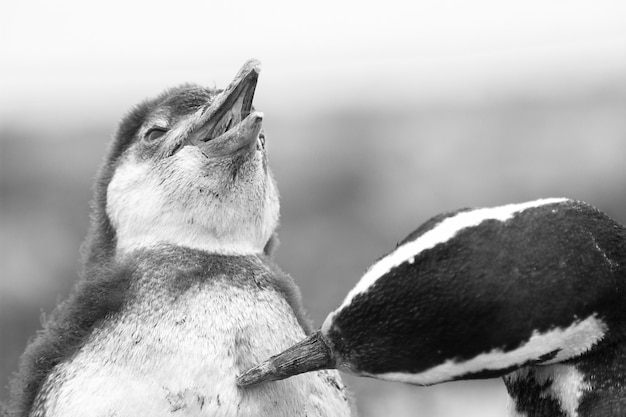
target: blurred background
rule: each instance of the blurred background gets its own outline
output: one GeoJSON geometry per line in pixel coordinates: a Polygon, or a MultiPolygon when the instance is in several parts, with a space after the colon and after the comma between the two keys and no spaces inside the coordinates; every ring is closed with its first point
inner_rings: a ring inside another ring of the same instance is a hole
{"type": "MultiPolygon", "coordinates": [[[[373,261],[394,247],[395,243],[434,214],[467,206],[489,206],[551,196],[566,196],[587,201],[626,224],[626,4],[619,1],[546,1],[504,2],[493,0],[400,2],[326,1],[308,2],[184,1],[94,2],[33,0],[0,3],[0,401],[7,398],[6,384],[29,337],[39,328],[40,316],[67,295],[76,278],[78,250],[87,229],[91,184],[119,118],[133,105],[167,87],[187,82],[224,87],[247,58],[258,57],[264,64],[254,105],[264,113],[271,163],[282,194],[282,215],[278,261],[300,285],[309,314],[318,327],[373,261]]],[[[425,388],[346,377],[362,416],[504,416],[507,396],[500,380],[454,383],[425,388]]]]}

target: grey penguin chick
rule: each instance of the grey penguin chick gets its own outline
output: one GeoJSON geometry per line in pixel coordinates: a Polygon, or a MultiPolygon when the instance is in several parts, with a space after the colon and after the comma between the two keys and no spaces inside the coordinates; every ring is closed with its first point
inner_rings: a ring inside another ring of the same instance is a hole
{"type": "Polygon", "coordinates": [[[261,113],[253,110],[252,103],[259,72],[258,61],[248,61],[224,91],[189,85],[174,88],[137,106],[121,122],[95,185],[90,233],[84,245],[81,278],[68,299],[57,307],[21,357],[19,370],[11,385],[10,416],[69,416],[235,416],[347,416],[353,414],[343,383],[334,371],[323,371],[251,390],[242,390],[234,383],[237,375],[257,362],[284,349],[306,336],[311,330],[303,311],[297,286],[273,262],[269,254],[279,216],[278,190],[267,163],[261,113]]]}

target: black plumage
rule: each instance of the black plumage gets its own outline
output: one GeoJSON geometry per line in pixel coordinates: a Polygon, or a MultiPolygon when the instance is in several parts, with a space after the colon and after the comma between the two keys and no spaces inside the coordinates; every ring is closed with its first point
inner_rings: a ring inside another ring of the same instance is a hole
{"type": "Polygon", "coordinates": [[[626,414],[626,228],[587,203],[565,199],[547,199],[487,209],[465,209],[436,216],[416,229],[391,252],[374,263],[338,308],[328,316],[320,331],[239,377],[239,383],[244,386],[280,379],[311,370],[336,368],[358,375],[423,385],[430,385],[449,381],[503,377],[517,413],[529,417],[614,417],[626,414]]]}

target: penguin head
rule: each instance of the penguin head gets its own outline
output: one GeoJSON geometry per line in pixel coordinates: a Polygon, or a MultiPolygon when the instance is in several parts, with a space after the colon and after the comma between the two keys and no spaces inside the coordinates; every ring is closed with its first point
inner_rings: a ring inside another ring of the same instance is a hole
{"type": "Polygon", "coordinates": [[[528,365],[546,365],[573,360],[596,352],[623,339],[626,319],[622,296],[626,293],[625,268],[619,266],[626,250],[626,229],[589,205],[566,199],[544,199],[530,202],[483,209],[465,209],[436,216],[409,235],[396,248],[371,266],[337,309],[328,316],[318,332],[239,377],[238,383],[242,386],[289,377],[298,373],[328,368],[336,368],[353,374],[420,385],[430,385],[453,380],[497,377],[528,365]]]}
{"type": "Polygon", "coordinates": [[[101,172],[96,192],[96,218],[102,217],[94,227],[102,229],[94,239],[109,240],[109,246],[115,246],[115,253],[125,253],[159,244],[175,244],[225,254],[249,254],[262,252],[277,225],[279,213],[278,191],[267,163],[264,134],[262,130],[263,114],[254,110],[252,103],[259,72],[259,63],[253,60],[246,63],[226,89],[219,90],[190,85],[173,88],[133,109],[122,121],[116,133],[111,151],[101,172]]]}

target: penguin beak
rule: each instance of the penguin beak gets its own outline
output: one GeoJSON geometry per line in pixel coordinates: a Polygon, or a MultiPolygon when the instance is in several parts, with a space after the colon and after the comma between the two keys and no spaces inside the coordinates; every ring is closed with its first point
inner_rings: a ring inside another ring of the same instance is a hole
{"type": "Polygon", "coordinates": [[[256,142],[262,127],[263,113],[252,111],[252,103],[260,70],[260,62],[255,60],[250,60],[245,63],[228,87],[215,98],[212,103],[199,114],[198,119],[194,120],[192,129],[188,139],[193,145],[197,146],[208,156],[225,156],[247,147],[254,149],[252,145],[256,142]]]}
{"type": "Polygon", "coordinates": [[[280,380],[303,373],[313,371],[324,369],[335,369],[335,360],[330,349],[324,340],[319,330],[306,339],[294,345],[283,352],[250,369],[237,378],[237,384],[241,387],[246,387],[256,385],[268,381],[273,381],[280,380]]]}

